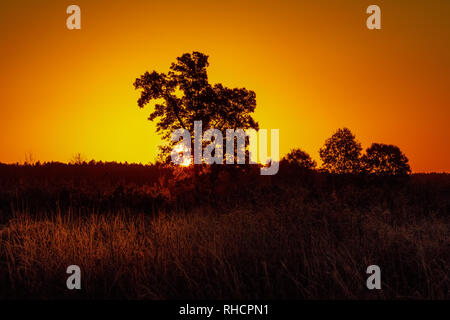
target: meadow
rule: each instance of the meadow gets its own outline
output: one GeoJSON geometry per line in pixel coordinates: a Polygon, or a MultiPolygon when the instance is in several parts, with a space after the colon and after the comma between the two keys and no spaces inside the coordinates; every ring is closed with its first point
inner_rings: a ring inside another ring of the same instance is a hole
{"type": "Polygon", "coordinates": [[[195,176],[190,168],[173,169],[168,167],[105,163],[87,163],[72,165],[50,163],[33,165],[0,165],[0,298],[7,299],[340,299],[450,299],[450,293],[450,176],[446,174],[417,174],[405,177],[380,177],[364,175],[335,175],[306,170],[292,166],[282,166],[276,176],[260,176],[258,168],[230,168],[206,170],[195,176]],[[373,264],[379,265],[382,271],[382,290],[368,290],[366,286],[366,267],[373,264]],[[82,290],[66,289],[66,267],[73,264],[80,265],[82,272],[82,290]]]}

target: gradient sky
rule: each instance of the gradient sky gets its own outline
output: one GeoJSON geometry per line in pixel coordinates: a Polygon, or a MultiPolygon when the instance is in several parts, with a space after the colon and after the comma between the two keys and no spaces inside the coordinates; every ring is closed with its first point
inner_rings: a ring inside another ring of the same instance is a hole
{"type": "Polygon", "coordinates": [[[298,1],[229,1],[188,1],[130,0],[122,1],[74,0],[70,1],[16,0],[1,1],[0,6],[0,162],[24,162],[26,153],[32,153],[36,160],[68,162],[78,151],[89,159],[148,163],[154,159],[160,141],[154,130],[154,124],[147,120],[151,108],[139,109],[136,102],[139,94],[132,86],[135,78],[147,71],[167,72],[171,62],[185,52],[200,51],[210,55],[209,77],[211,83],[222,83],[229,87],[244,87],[256,91],[257,105],[255,116],[262,128],[279,128],[281,156],[297,145],[318,159],[318,149],[338,127],[349,126],[366,149],[373,141],[398,145],[408,157],[414,172],[450,171],[450,1],[402,1],[298,1]],[[366,28],[366,9],[371,3],[381,6],[382,29],[371,31],[366,28]],[[81,7],[82,29],[70,31],[66,27],[66,9],[72,3],[81,7]]]}

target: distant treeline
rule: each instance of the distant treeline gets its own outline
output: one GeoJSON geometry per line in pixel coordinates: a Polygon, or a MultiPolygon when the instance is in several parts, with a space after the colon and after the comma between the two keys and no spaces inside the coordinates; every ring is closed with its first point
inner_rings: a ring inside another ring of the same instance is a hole
{"type": "Polygon", "coordinates": [[[156,214],[160,211],[185,210],[195,207],[209,206],[217,208],[232,207],[250,207],[257,209],[267,203],[282,203],[289,200],[291,194],[300,195],[306,201],[327,201],[334,204],[336,194],[343,193],[339,197],[341,205],[369,207],[379,201],[387,201],[395,206],[399,203],[408,202],[408,207],[415,202],[417,208],[440,212],[450,212],[450,174],[416,174],[405,176],[384,176],[360,174],[335,174],[306,169],[294,163],[282,160],[278,175],[269,177],[260,175],[258,165],[235,166],[219,165],[214,166],[184,167],[94,162],[75,164],[51,163],[28,165],[12,165],[0,164],[0,219],[8,219],[15,211],[38,212],[52,212],[69,208],[81,212],[105,212],[120,209],[156,214]]]}

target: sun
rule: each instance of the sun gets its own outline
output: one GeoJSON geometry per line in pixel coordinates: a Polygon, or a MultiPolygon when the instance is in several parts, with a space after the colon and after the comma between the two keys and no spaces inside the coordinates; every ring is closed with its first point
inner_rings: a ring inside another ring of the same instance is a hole
{"type": "MultiPolygon", "coordinates": [[[[173,150],[173,151],[179,153],[182,157],[185,150],[188,150],[185,145],[181,143],[181,144],[176,145],[173,150]]],[[[192,165],[192,157],[185,157],[184,155],[182,162],[178,164],[180,166],[187,167],[191,165],[192,165]]]]}
{"type": "Polygon", "coordinates": [[[181,164],[180,165],[180,166],[187,167],[191,165],[192,163],[192,159],[190,158],[185,158],[181,164]]]}

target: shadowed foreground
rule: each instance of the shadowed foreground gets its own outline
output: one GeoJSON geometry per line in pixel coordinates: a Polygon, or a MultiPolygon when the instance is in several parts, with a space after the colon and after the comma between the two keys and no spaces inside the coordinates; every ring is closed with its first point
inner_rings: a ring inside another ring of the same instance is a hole
{"type": "Polygon", "coordinates": [[[354,182],[338,183],[326,179],[325,183],[334,191],[328,192],[322,185],[318,193],[314,182],[323,178],[316,176],[302,179],[307,183],[292,183],[292,174],[278,178],[270,187],[276,193],[246,193],[245,197],[262,197],[260,202],[245,200],[246,205],[229,203],[224,209],[208,204],[184,210],[161,211],[157,214],[133,212],[129,209],[119,209],[111,212],[80,214],[70,207],[62,212],[33,214],[17,211],[1,231],[0,244],[0,298],[102,298],[156,299],[190,298],[219,299],[226,298],[325,299],[346,298],[368,299],[402,298],[449,299],[450,227],[448,212],[447,177],[441,181],[439,189],[432,190],[435,198],[423,194],[428,187],[426,182],[408,182],[394,187],[386,192],[375,186],[358,187],[354,182]],[[82,272],[82,290],[66,290],[66,267],[73,264],[80,265],[82,272]],[[366,285],[366,267],[373,264],[380,265],[382,272],[382,290],[367,290],[366,285]],[[423,198],[413,196],[415,192],[422,192],[423,198]]]}

